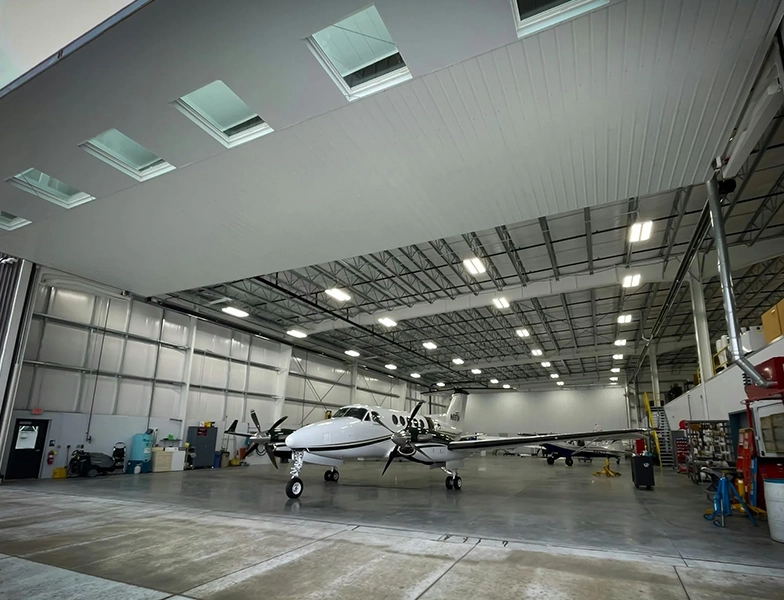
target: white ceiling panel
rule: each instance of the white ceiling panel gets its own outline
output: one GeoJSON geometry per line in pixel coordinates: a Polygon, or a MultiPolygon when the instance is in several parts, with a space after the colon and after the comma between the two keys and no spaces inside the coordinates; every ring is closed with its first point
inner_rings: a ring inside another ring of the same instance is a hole
{"type": "MultiPolygon", "coordinates": [[[[357,0],[296,3],[234,1],[230,12],[222,2],[172,0],[152,3],[37,78],[0,100],[0,179],[34,166],[97,197],[94,202],[48,215],[29,212],[33,224],[0,237],[0,250],[146,295],[187,288],[343,258],[652,193],[704,180],[713,154],[724,144],[771,37],[771,26],[781,10],[779,0],[709,1],[627,0],[517,42],[509,1],[416,3],[379,0],[376,5],[415,78],[375,95],[349,104],[303,43],[307,36],[366,6],[357,0]],[[168,104],[175,99],[220,78],[276,131],[228,151],[168,104]],[[108,128],[116,128],[176,166],[176,170],[140,184],[82,151],[77,144],[108,128]]],[[[19,195],[3,183],[0,209],[19,209],[19,195]]]]}

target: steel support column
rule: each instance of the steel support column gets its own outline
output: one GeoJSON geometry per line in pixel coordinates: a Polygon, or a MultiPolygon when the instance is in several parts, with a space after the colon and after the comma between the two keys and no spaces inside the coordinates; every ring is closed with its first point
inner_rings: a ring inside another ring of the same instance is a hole
{"type": "Polygon", "coordinates": [[[657,360],[657,343],[651,343],[648,354],[650,363],[653,404],[655,406],[661,406],[662,404],[657,360]]]}
{"type": "Polygon", "coordinates": [[[695,330],[701,381],[704,382],[713,375],[712,351],[703,286],[701,278],[696,270],[697,256],[689,271],[689,286],[695,330]]]}

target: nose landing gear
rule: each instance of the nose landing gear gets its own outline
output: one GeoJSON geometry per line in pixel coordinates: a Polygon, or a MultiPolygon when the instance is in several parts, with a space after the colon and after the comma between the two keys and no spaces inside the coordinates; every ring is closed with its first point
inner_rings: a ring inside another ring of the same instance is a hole
{"type": "Polygon", "coordinates": [[[455,471],[448,470],[444,467],[442,467],[442,470],[447,473],[445,484],[446,489],[460,491],[462,488],[462,480],[455,469],[455,471]]]}
{"type": "Polygon", "coordinates": [[[291,478],[286,486],[286,494],[291,499],[296,499],[300,497],[304,489],[304,484],[299,477],[304,461],[304,451],[300,450],[296,450],[292,452],[292,457],[291,478]]]}

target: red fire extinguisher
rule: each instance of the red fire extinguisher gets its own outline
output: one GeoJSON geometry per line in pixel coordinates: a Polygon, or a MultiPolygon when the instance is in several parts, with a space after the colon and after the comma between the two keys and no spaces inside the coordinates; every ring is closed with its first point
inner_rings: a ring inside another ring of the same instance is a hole
{"type": "Polygon", "coordinates": [[[47,455],[47,462],[48,466],[53,464],[56,453],[56,451],[52,450],[50,450],[47,455]]]}

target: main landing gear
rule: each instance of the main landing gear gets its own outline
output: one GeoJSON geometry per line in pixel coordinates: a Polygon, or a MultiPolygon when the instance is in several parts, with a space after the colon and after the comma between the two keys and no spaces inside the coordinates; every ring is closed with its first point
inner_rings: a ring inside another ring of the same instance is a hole
{"type": "Polygon", "coordinates": [[[291,478],[287,484],[286,489],[287,496],[291,499],[296,499],[300,497],[304,489],[304,482],[298,477],[304,463],[304,451],[300,450],[294,450],[292,454],[291,478]]]}
{"type": "MultiPolygon", "coordinates": [[[[553,465],[560,456],[554,453],[547,456],[546,460],[548,465],[553,465]]],[[[574,462],[571,456],[567,456],[565,459],[566,466],[573,466],[574,462]]]]}
{"type": "Polygon", "coordinates": [[[339,479],[339,474],[338,470],[333,467],[332,469],[325,471],[324,476],[324,480],[328,482],[337,482],[339,479]]]}
{"type": "Polygon", "coordinates": [[[447,473],[445,484],[446,489],[460,491],[462,488],[462,478],[458,475],[456,469],[454,472],[448,470],[444,467],[441,468],[447,473]]]}

